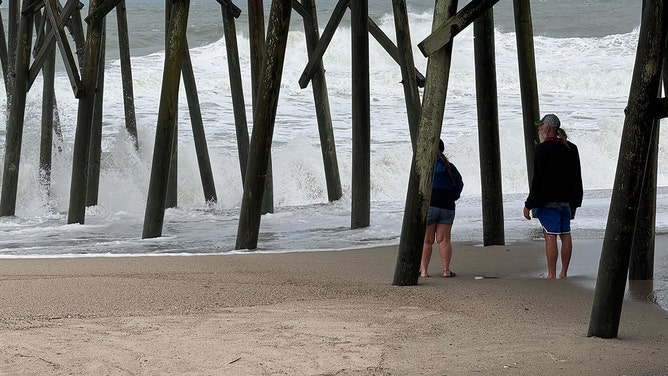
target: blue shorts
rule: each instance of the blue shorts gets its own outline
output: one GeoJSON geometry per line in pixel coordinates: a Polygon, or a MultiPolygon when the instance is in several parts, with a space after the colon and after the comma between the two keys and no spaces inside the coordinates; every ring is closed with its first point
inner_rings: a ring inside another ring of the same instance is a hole
{"type": "Polygon", "coordinates": [[[427,225],[435,224],[453,224],[455,216],[455,210],[445,209],[430,206],[428,212],[427,225]]]}
{"type": "Polygon", "coordinates": [[[559,206],[555,207],[544,207],[536,208],[534,214],[539,220],[545,232],[548,234],[556,235],[561,234],[567,234],[571,232],[570,226],[571,214],[570,206],[559,206]]]}

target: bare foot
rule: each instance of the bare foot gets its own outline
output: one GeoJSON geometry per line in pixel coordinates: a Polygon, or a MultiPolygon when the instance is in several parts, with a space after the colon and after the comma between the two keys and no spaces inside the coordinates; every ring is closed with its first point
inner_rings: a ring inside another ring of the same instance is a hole
{"type": "Polygon", "coordinates": [[[419,277],[424,278],[428,277],[430,276],[426,273],[423,273],[422,270],[419,274],[419,277]]]}
{"type": "Polygon", "coordinates": [[[455,277],[456,275],[456,273],[452,271],[448,270],[445,270],[443,273],[443,277],[448,278],[455,277]]]}

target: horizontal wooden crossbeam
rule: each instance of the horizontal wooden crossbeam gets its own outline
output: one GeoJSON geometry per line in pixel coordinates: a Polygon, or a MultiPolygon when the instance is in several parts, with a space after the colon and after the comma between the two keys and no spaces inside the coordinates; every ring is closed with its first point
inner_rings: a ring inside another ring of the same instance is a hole
{"type": "Polygon", "coordinates": [[[481,15],[500,0],[473,0],[453,16],[449,18],[446,22],[430,35],[417,45],[425,57],[428,57],[451,41],[459,33],[472,23],[481,15]]]}
{"type": "Polygon", "coordinates": [[[234,4],[233,4],[231,0],[216,0],[219,4],[225,8],[234,18],[238,18],[239,17],[241,13],[241,9],[239,8],[234,4]]]}

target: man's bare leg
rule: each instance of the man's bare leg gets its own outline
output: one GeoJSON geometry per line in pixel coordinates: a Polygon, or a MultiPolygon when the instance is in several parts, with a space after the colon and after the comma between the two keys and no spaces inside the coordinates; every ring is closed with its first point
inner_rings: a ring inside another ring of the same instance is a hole
{"type": "Polygon", "coordinates": [[[547,266],[547,272],[548,270],[547,279],[556,279],[556,265],[558,257],[558,251],[557,236],[546,233],[544,233],[546,250],[547,266]]]}
{"type": "Polygon", "coordinates": [[[567,277],[567,273],[571,257],[572,251],[572,238],[570,233],[566,234],[560,234],[561,244],[561,258],[562,268],[559,277],[563,279],[567,277]]]}

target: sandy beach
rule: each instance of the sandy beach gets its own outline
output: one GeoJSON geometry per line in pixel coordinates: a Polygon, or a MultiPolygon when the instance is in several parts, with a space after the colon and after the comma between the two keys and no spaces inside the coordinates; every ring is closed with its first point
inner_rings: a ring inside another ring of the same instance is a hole
{"type": "Polygon", "coordinates": [[[474,375],[668,375],[668,312],[645,299],[629,297],[624,304],[618,339],[587,338],[593,290],[587,287],[591,278],[578,271],[578,262],[590,262],[574,255],[572,276],[565,280],[544,280],[543,242],[535,241],[488,247],[456,242],[452,268],[459,274],[454,278],[442,278],[437,260],[432,260],[430,278],[421,278],[418,286],[392,287],[397,247],[327,252],[201,256],[46,259],[5,259],[0,261],[0,374],[9,375],[474,375]]]}

